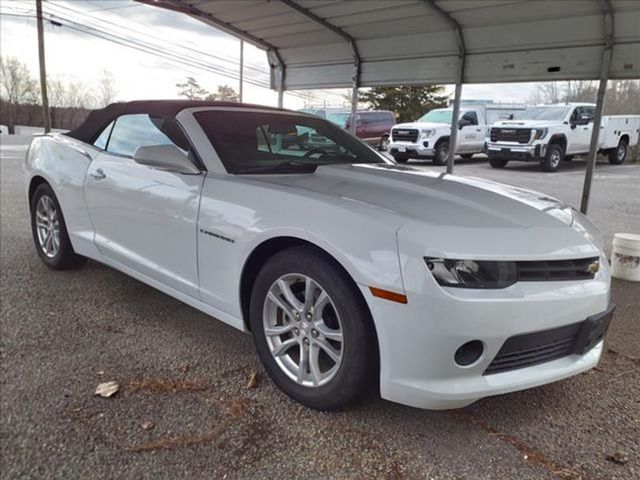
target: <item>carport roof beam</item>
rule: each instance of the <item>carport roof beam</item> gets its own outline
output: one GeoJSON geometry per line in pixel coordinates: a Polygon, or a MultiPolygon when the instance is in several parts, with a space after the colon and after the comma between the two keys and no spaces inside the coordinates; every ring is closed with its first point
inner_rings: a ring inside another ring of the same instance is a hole
{"type": "Polygon", "coordinates": [[[335,33],[347,41],[352,52],[354,64],[353,88],[351,104],[351,117],[350,128],[351,132],[355,134],[356,130],[356,116],[358,99],[357,92],[360,81],[360,69],[361,59],[355,39],[345,31],[305,8],[301,6],[293,0],[279,0],[285,5],[301,14],[314,22],[335,33]]]}
{"type": "Polygon", "coordinates": [[[447,154],[447,165],[446,169],[447,173],[453,173],[455,153],[457,143],[458,131],[458,120],[460,109],[462,86],[464,80],[464,76],[466,56],[466,46],[462,28],[459,22],[437,4],[435,0],[424,0],[426,4],[450,25],[455,34],[458,48],[458,73],[456,83],[454,102],[451,123],[451,130],[448,153],[447,154]]]}
{"type": "Polygon", "coordinates": [[[213,24],[221,30],[229,34],[265,50],[272,54],[268,57],[275,59],[280,70],[280,80],[281,84],[279,90],[284,89],[284,72],[286,67],[278,48],[266,41],[253,35],[248,32],[237,27],[230,23],[224,21],[187,3],[183,0],[135,0],[135,1],[153,6],[184,13],[200,20],[206,23],[213,24]]]}

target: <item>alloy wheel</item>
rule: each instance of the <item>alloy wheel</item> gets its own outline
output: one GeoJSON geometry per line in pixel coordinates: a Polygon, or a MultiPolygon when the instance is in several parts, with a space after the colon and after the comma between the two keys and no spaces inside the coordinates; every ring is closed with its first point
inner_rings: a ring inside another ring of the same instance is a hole
{"type": "Polygon", "coordinates": [[[302,274],[286,274],[277,279],[268,290],[263,309],[263,328],[269,350],[279,368],[291,379],[300,385],[308,387],[318,387],[326,384],[336,375],[342,362],[344,350],[342,322],[334,304],[327,292],[314,279],[302,274]]]}
{"type": "Polygon", "coordinates": [[[52,199],[47,195],[42,195],[39,199],[36,208],[36,228],[39,246],[47,257],[52,258],[56,256],[60,248],[60,225],[58,212],[52,199]]]}

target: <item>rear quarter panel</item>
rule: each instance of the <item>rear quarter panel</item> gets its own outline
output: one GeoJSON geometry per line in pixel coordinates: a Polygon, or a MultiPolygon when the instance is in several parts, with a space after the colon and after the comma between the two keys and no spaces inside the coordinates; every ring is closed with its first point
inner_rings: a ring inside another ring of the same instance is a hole
{"type": "Polygon", "coordinates": [[[34,180],[44,179],[52,188],[57,198],[62,210],[65,222],[74,250],[81,255],[94,256],[99,255],[93,243],[94,230],[86,206],[84,191],[86,173],[93,156],[97,155],[99,151],[93,147],[68,137],[56,135],[37,137],[33,139],[27,153],[24,166],[27,196],[31,185],[34,180]]]}

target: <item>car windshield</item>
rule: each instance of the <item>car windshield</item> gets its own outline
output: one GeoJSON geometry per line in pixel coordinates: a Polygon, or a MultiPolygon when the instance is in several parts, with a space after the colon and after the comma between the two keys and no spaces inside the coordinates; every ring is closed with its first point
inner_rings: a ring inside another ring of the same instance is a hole
{"type": "Polygon", "coordinates": [[[337,125],[344,128],[350,115],[349,113],[332,113],[328,115],[328,120],[337,125]]]}
{"type": "Polygon", "coordinates": [[[313,172],[317,166],[328,164],[386,163],[385,159],[359,140],[329,121],[304,115],[288,114],[273,112],[207,110],[194,113],[194,115],[219,155],[228,172],[238,174],[263,173],[300,173],[313,172]]]}
{"type": "Polygon", "coordinates": [[[515,113],[515,118],[521,120],[555,120],[560,121],[564,119],[571,108],[567,106],[541,106],[527,109],[521,112],[515,113]]]}
{"type": "Polygon", "coordinates": [[[431,110],[431,111],[422,116],[418,121],[424,123],[434,123],[451,124],[452,110],[431,110]]]}

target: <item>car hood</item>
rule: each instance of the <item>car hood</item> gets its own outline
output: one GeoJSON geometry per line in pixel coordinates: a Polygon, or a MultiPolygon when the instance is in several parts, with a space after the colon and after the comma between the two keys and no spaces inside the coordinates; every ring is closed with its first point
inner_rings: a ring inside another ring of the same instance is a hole
{"type": "Polygon", "coordinates": [[[507,121],[501,121],[495,122],[492,126],[504,128],[540,128],[552,126],[556,125],[560,125],[563,123],[560,121],[538,120],[511,120],[507,121]]]}
{"type": "Polygon", "coordinates": [[[391,227],[429,244],[434,252],[459,253],[464,259],[473,254],[485,258],[507,255],[515,259],[540,258],[567,258],[597,254],[601,247],[600,234],[587,220],[562,202],[541,193],[480,179],[433,173],[410,167],[385,164],[358,164],[354,165],[326,165],[318,167],[313,174],[269,175],[252,176],[255,181],[294,190],[304,197],[320,197],[324,203],[345,208],[354,205],[382,221],[393,218],[391,227]]]}
{"type": "Polygon", "coordinates": [[[450,127],[450,125],[441,123],[425,122],[413,122],[409,123],[403,123],[394,125],[394,129],[398,128],[402,129],[403,128],[409,128],[428,129],[443,128],[450,127]]]}

